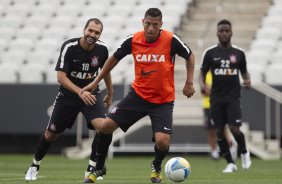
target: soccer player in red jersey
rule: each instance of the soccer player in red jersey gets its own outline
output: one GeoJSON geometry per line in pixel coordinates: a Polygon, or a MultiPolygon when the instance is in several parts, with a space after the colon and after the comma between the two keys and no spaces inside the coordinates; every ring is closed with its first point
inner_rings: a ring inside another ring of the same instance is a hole
{"type": "Polygon", "coordinates": [[[151,165],[152,169],[151,176],[152,183],[160,183],[162,178],[161,173],[161,166],[162,162],[169,150],[171,136],[173,127],[172,122],[174,101],[175,99],[174,74],[174,69],[175,55],[177,54],[185,59],[187,72],[186,77],[186,81],[183,88],[183,94],[189,98],[194,94],[193,80],[195,59],[193,54],[187,45],[181,39],[171,32],[161,29],[163,23],[161,11],[157,8],[150,8],[146,11],[143,21],[142,19],[144,30],[127,37],[126,39],[116,51],[113,55],[109,57],[100,73],[94,81],[83,89],[85,91],[95,90],[99,81],[117,65],[119,61],[127,55],[132,54],[135,66],[135,78],[128,94],[109,114],[105,120],[101,125],[98,139],[97,156],[97,163],[95,171],[85,178],[85,183],[95,183],[98,176],[102,175],[102,170],[111,140],[113,131],[119,127],[126,133],[129,127],[145,116],[150,116],[153,133],[155,157],[151,165]]]}

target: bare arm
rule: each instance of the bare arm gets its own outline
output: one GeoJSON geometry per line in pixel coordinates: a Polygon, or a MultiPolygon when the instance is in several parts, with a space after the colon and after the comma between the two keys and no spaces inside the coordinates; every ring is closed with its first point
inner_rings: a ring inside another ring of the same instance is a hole
{"type": "Polygon", "coordinates": [[[93,82],[92,82],[83,88],[81,92],[88,91],[92,91],[96,89],[98,85],[99,82],[108,75],[113,68],[117,65],[118,61],[119,60],[115,59],[113,55],[109,57],[105,63],[105,64],[102,69],[99,73],[98,75],[93,82]]]}
{"type": "Polygon", "coordinates": [[[109,73],[105,75],[104,80],[107,90],[107,93],[105,97],[104,98],[104,103],[107,108],[109,108],[111,106],[112,102],[113,93],[113,89],[111,77],[110,71],[109,73]]]}
{"type": "Polygon", "coordinates": [[[189,97],[193,96],[193,95],[195,92],[193,84],[194,70],[195,61],[195,57],[193,53],[191,53],[191,54],[188,59],[187,61],[186,59],[186,80],[183,90],[183,94],[189,98],[189,97]]]}
{"type": "Polygon", "coordinates": [[[204,73],[201,69],[200,71],[199,78],[200,90],[203,95],[209,95],[210,91],[206,84],[206,73],[204,73]]]}
{"type": "Polygon", "coordinates": [[[93,95],[89,92],[81,92],[81,88],[72,83],[72,81],[68,78],[66,73],[62,71],[58,71],[57,74],[57,79],[60,84],[67,89],[77,94],[84,102],[84,103],[88,105],[95,104],[96,99],[94,95],[93,95]]]}
{"type": "Polygon", "coordinates": [[[251,88],[251,84],[250,75],[248,71],[244,72],[246,73],[241,73],[241,75],[243,79],[243,85],[246,89],[250,89],[251,88]]]}

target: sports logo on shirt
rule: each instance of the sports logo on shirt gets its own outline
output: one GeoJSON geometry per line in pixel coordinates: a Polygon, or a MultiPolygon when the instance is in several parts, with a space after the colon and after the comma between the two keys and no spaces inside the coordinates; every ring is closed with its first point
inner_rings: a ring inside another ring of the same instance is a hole
{"type": "Polygon", "coordinates": [[[236,63],[237,62],[236,55],[233,54],[229,56],[229,59],[230,63],[236,63]]]}
{"type": "Polygon", "coordinates": [[[92,57],[91,58],[91,66],[96,67],[97,66],[99,62],[98,61],[99,57],[98,56],[94,56],[92,57]]]}
{"type": "Polygon", "coordinates": [[[142,67],[141,74],[142,76],[146,76],[157,71],[158,70],[152,70],[145,72],[143,68],[142,67]]]}

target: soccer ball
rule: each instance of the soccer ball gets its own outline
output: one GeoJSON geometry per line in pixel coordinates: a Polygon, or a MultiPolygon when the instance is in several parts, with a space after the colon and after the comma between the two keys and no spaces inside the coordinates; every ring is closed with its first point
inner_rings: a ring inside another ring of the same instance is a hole
{"type": "Polygon", "coordinates": [[[173,181],[174,182],[181,182],[185,180],[189,176],[191,172],[191,168],[189,162],[185,159],[181,157],[175,157],[168,160],[165,166],[165,174],[169,180],[173,181]]]}

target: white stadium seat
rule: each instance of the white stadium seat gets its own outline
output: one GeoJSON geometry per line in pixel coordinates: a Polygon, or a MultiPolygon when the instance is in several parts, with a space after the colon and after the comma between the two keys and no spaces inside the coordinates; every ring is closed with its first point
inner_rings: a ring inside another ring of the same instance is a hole
{"type": "Polygon", "coordinates": [[[52,17],[52,15],[56,12],[57,6],[50,4],[42,4],[44,5],[39,5],[33,8],[31,15],[36,17],[39,16],[43,16],[47,18],[49,20],[50,17],[52,17]]]}
{"type": "Polygon", "coordinates": [[[57,78],[57,72],[55,70],[55,66],[57,65],[53,64],[51,65],[49,65],[46,69],[45,71],[46,81],[47,84],[56,84],[58,83],[57,78]]]}
{"type": "Polygon", "coordinates": [[[8,42],[8,41],[4,39],[0,39],[0,55],[3,51],[4,53],[5,48],[6,49],[8,42]]]}
{"type": "Polygon", "coordinates": [[[12,8],[9,8],[8,13],[10,15],[14,15],[22,17],[26,17],[29,13],[32,8],[32,6],[27,4],[16,4],[10,7],[12,8]]]}
{"type": "Polygon", "coordinates": [[[250,50],[254,50],[266,52],[270,53],[271,52],[275,49],[276,43],[277,42],[272,40],[265,38],[261,39],[257,39],[252,42],[250,46],[250,50]]]}
{"type": "Polygon", "coordinates": [[[38,63],[44,66],[46,66],[50,64],[51,60],[51,57],[52,59],[54,53],[47,50],[35,50],[34,52],[30,52],[30,53],[26,58],[26,60],[27,64],[32,63],[38,63]]]}
{"type": "Polygon", "coordinates": [[[44,39],[37,41],[39,42],[36,42],[34,46],[34,50],[49,50],[50,52],[54,52],[58,50],[61,46],[62,42],[61,44],[57,39],[49,38],[42,38],[44,39]]]}
{"type": "Polygon", "coordinates": [[[278,50],[277,48],[277,51],[272,54],[270,58],[270,62],[273,64],[278,63],[276,64],[281,63],[282,63],[282,51],[280,47],[278,50]]]}
{"type": "Polygon", "coordinates": [[[27,19],[26,18],[26,22],[25,20],[23,24],[25,27],[35,27],[40,29],[44,29],[46,26],[50,18],[50,17],[43,15],[33,15],[27,19]]]}
{"type": "Polygon", "coordinates": [[[282,30],[282,24],[281,17],[282,19],[282,14],[280,15],[267,16],[262,19],[261,26],[264,27],[274,27],[280,29],[278,30],[282,30]]]}
{"type": "Polygon", "coordinates": [[[133,7],[128,4],[115,4],[115,5],[111,7],[111,15],[119,15],[119,17],[123,18],[127,18],[129,15],[132,8],[133,7]]]}
{"type": "Polygon", "coordinates": [[[280,63],[274,63],[276,64],[272,64],[266,69],[265,74],[265,82],[271,85],[282,85],[282,71],[281,73],[282,69],[282,64],[280,63]]]}
{"type": "Polygon", "coordinates": [[[41,33],[41,29],[39,27],[31,26],[26,26],[20,30],[17,30],[16,35],[16,36],[18,39],[20,38],[31,39],[29,40],[33,41],[37,40],[39,36],[41,33]]]}
{"type": "Polygon", "coordinates": [[[82,13],[82,17],[87,17],[87,19],[92,18],[100,18],[104,16],[104,15],[107,11],[107,7],[101,4],[95,4],[93,5],[89,5],[85,7],[81,13],[82,13]]]}
{"type": "Polygon", "coordinates": [[[0,30],[0,39],[4,39],[8,41],[14,36],[16,31],[15,30],[14,28],[8,27],[1,27],[0,30]]]}
{"type": "Polygon", "coordinates": [[[43,83],[44,81],[43,71],[45,70],[45,67],[42,65],[38,63],[34,63],[32,64],[27,64],[22,67],[21,68],[18,72],[19,74],[19,82],[22,83],[43,83]]]}
{"type": "Polygon", "coordinates": [[[27,53],[28,52],[31,50],[34,44],[34,43],[31,39],[25,38],[19,38],[17,39],[16,39],[11,42],[10,43],[10,44],[8,48],[10,50],[19,50],[27,53]]]}
{"type": "Polygon", "coordinates": [[[66,29],[66,30],[70,28],[73,23],[73,17],[72,17],[65,15],[58,15],[60,16],[56,16],[51,19],[49,23],[49,27],[61,27],[66,29]]]}
{"type": "Polygon", "coordinates": [[[14,5],[26,5],[30,7],[32,7],[36,5],[37,0],[13,0],[14,5]]]}
{"type": "Polygon", "coordinates": [[[21,28],[20,27],[23,22],[24,18],[24,17],[13,15],[9,15],[9,14],[3,17],[1,17],[0,25],[1,29],[3,27],[9,27],[15,29],[21,28]]]}
{"type": "Polygon", "coordinates": [[[56,26],[52,26],[44,30],[42,35],[41,35],[43,39],[46,38],[56,39],[58,42],[62,42],[67,36],[67,34],[66,34],[68,30],[66,27],[60,26],[62,27],[56,26]]]}
{"type": "Polygon", "coordinates": [[[251,64],[258,64],[263,66],[266,67],[269,62],[270,53],[266,52],[262,52],[261,50],[252,50],[248,52],[247,51],[246,56],[247,62],[251,64]]]}
{"type": "Polygon", "coordinates": [[[9,63],[1,63],[0,66],[0,83],[17,83],[18,81],[17,73],[18,71],[17,65],[16,65],[9,63]]]}
{"type": "Polygon", "coordinates": [[[248,62],[247,68],[248,66],[248,70],[250,74],[252,80],[259,81],[263,81],[264,79],[264,71],[265,67],[262,66],[264,65],[258,64],[254,64],[256,63],[249,64],[248,62]]]}
{"type": "Polygon", "coordinates": [[[19,50],[9,50],[7,51],[2,53],[0,57],[1,62],[4,63],[10,63],[16,65],[17,67],[21,67],[24,62],[26,58],[26,52],[19,50]]]}
{"type": "Polygon", "coordinates": [[[258,29],[256,33],[256,39],[263,39],[267,38],[267,39],[272,41],[275,42],[280,39],[278,38],[281,36],[282,30],[277,29],[279,28],[271,27],[264,27],[259,29],[258,29]]]}
{"type": "Polygon", "coordinates": [[[83,7],[81,6],[83,5],[70,4],[66,4],[62,6],[59,6],[56,11],[56,15],[59,16],[66,15],[64,16],[74,17],[78,16],[78,15],[83,7]]]}

